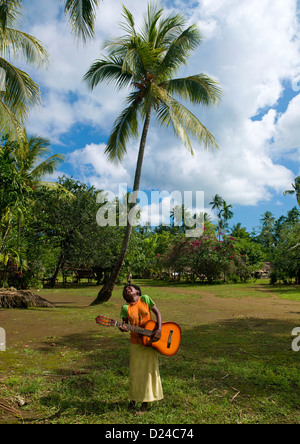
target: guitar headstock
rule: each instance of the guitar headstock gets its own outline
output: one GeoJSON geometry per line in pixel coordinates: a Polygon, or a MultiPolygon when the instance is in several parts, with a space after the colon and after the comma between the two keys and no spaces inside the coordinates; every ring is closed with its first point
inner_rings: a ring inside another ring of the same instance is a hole
{"type": "Polygon", "coordinates": [[[110,327],[111,326],[115,326],[116,324],[116,323],[113,319],[103,316],[98,316],[96,319],[96,323],[101,325],[104,326],[110,327]]]}

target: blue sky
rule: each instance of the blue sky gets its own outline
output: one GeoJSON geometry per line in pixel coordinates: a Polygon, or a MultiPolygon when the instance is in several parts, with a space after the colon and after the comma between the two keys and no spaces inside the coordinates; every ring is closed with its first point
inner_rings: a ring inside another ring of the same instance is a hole
{"type": "MultiPolygon", "coordinates": [[[[195,156],[191,157],[172,131],[159,128],[154,119],[151,123],[143,169],[141,189],[146,192],[153,190],[205,192],[205,211],[209,211],[209,203],[215,194],[219,194],[229,203],[233,205],[234,217],[230,224],[241,222],[249,231],[259,226],[261,215],[269,210],[278,218],[296,206],[296,198],[291,196],[283,197],[283,191],[291,188],[291,183],[300,172],[300,58],[299,5],[296,0],[208,0],[191,1],[167,0],[161,2],[165,7],[185,14],[189,23],[197,22],[205,38],[202,44],[179,75],[188,75],[204,72],[217,79],[222,86],[224,98],[218,107],[209,109],[193,108],[195,114],[214,135],[220,148],[218,152],[207,152],[194,143],[195,156]]],[[[97,19],[95,40],[84,46],[77,43],[61,11],[62,0],[24,0],[24,19],[20,27],[41,40],[49,51],[51,63],[47,70],[24,67],[39,84],[42,92],[42,106],[32,111],[27,127],[29,132],[50,138],[53,153],[65,153],[66,161],[52,179],[65,174],[101,189],[117,192],[119,183],[126,183],[131,188],[137,153],[138,141],[132,140],[128,146],[128,154],[121,165],[110,165],[103,152],[114,121],[121,111],[126,94],[104,84],[90,93],[82,81],[83,76],[94,60],[100,56],[104,41],[120,34],[121,7],[123,3],[131,10],[139,24],[146,9],[147,1],[135,0],[103,0],[97,19]]],[[[159,208],[149,202],[151,214],[156,217],[159,208]]]]}

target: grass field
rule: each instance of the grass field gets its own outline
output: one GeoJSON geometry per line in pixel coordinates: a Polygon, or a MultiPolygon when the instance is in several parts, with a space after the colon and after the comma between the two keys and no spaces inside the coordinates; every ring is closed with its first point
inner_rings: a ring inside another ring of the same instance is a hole
{"type": "Polygon", "coordinates": [[[153,298],[162,312],[163,320],[177,322],[182,327],[182,342],[178,354],[172,357],[160,356],[160,367],[165,399],[153,405],[144,416],[136,417],[127,411],[128,397],[128,335],[120,333],[117,329],[98,326],[94,320],[97,315],[102,314],[118,320],[122,303],[121,288],[116,289],[110,301],[100,306],[89,306],[97,294],[98,288],[94,286],[75,286],[63,289],[43,290],[37,293],[56,304],[54,309],[0,310],[0,326],[6,330],[7,350],[0,353],[0,424],[24,423],[49,424],[149,424],[300,423],[300,354],[292,350],[292,330],[300,325],[300,289],[295,286],[271,286],[265,281],[240,285],[188,285],[151,281],[138,281],[144,292],[153,298]]]}

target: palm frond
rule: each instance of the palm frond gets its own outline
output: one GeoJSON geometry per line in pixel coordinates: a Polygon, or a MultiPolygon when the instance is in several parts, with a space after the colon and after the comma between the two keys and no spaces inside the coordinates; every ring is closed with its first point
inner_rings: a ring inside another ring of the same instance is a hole
{"type": "Polygon", "coordinates": [[[181,34],[186,24],[186,19],[180,14],[173,15],[172,13],[159,21],[158,25],[157,34],[156,47],[163,47],[166,51],[169,47],[169,45],[173,43],[181,34]]]}
{"type": "Polygon", "coordinates": [[[120,23],[120,28],[124,30],[127,33],[132,36],[134,36],[136,35],[135,24],[134,18],[132,13],[123,5],[123,11],[122,16],[125,20],[125,22],[120,23]]]}
{"type": "Polygon", "coordinates": [[[39,87],[31,78],[28,74],[16,67],[4,59],[0,57],[0,66],[5,72],[5,91],[3,92],[2,99],[10,110],[16,117],[16,119],[23,123],[27,116],[30,107],[34,106],[40,102],[40,91],[39,87]]]}
{"type": "Polygon", "coordinates": [[[22,57],[26,62],[34,65],[38,67],[47,65],[49,61],[49,55],[47,51],[39,40],[27,33],[11,28],[7,28],[3,31],[0,27],[0,54],[3,56],[12,56],[16,58],[22,57]]]}
{"type": "Polygon", "coordinates": [[[131,137],[138,137],[138,125],[137,116],[138,108],[136,104],[135,100],[131,100],[130,105],[122,111],[122,112],[115,122],[113,130],[109,138],[107,146],[105,152],[108,156],[109,160],[113,162],[122,161],[123,158],[127,151],[126,144],[131,137]]]}
{"type": "Polygon", "coordinates": [[[4,31],[6,27],[8,27],[12,26],[15,22],[21,15],[22,4],[23,0],[1,0],[0,5],[0,26],[4,31]]]}
{"type": "Polygon", "coordinates": [[[168,126],[172,124],[174,130],[191,152],[193,154],[192,145],[188,134],[197,139],[200,144],[203,144],[206,149],[211,148],[219,148],[213,136],[209,131],[199,120],[195,115],[179,102],[172,97],[165,91],[162,88],[156,87],[156,93],[160,98],[160,106],[157,112],[157,117],[161,124],[168,126]]]}
{"type": "Polygon", "coordinates": [[[96,17],[96,11],[100,4],[100,0],[66,0],[65,5],[65,14],[69,16],[69,21],[71,25],[72,30],[78,38],[81,38],[85,42],[90,39],[94,37],[94,28],[96,17]]]}
{"type": "MultiPolygon", "coordinates": [[[[196,25],[193,25],[183,30],[178,37],[171,41],[173,42],[168,42],[168,48],[163,59],[160,64],[156,75],[163,80],[171,77],[181,66],[186,64],[192,50],[195,50],[197,46],[201,44],[202,38],[201,33],[196,25]]],[[[171,26],[170,32],[173,28],[171,26]]]]}
{"type": "Polygon", "coordinates": [[[161,102],[160,106],[157,112],[157,116],[158,120],[162,126],[169,127],[170,123],[173,128],[175,134],[180,138],[183,143],[189,150],[192,156],[194,153],[190,139],[182,121],[178,117],[174,109],[165,101],[161,102]]]}
{"type": "Polygon", "coordinates": [[[0,98],[0,133],[8,135],[8,139],[12,141],[13,140],[17,140],[21,141],[24,140],[25,132],[24,127],[20,123],[14,114],[4,102],[0,98]]]}
{"type": "Polygon", "coordinates": [[[62,198],[66,197],[69,199],[75,200],[77,198],[76,197],[71,191],[67,190],[64,186],[57,182],[43,181],[41,181],[37,183],[36,187],[37,189],[41,188],[45,188],[49,190],[58,190],[62,192],[61,197],[62,198]]]}
{"type": "Polygon", "coordinates": [[[163,13],[163,9],[157,9],[157,6],[151,3],[148,6],[147,14],[145,14],[144,19],[144,30],[142,33],[143,39],[151,44],[152,48],[156,47],[157,36],[158,34],[157,29],[157,25],[163,13]]]}
{"type": "Polygon", "coordinates": [[[50,144],[50,140],[35,135],[28,138],[26,133],[26,138],[24,142],[18,145],[16,158],[17,158],[19,165],[19,169],[22,171],[30,171],[34,169],[37,163],[41,157],[45,157],[51,153],[50,144]]]}
{"type": "Polygon", "coordinates": [[[200,74],[183,78],[173,79],[167,81],[160,85],[166,89],[171,95],[176,94],[184,99],[189,101],[194,104],[200,104],[206,106],[214,105],[218,103],[222,96],[222,92],[217,81],[214,80],[204,74],[200,74]]]}
{"type": "Polygon", "coordinates": [[[59,167],[64,160],[64,156],[61,154],[56,154],[42,162],[30,172],[30,175],[33,180],[37,180],[44,176],[53,174],[55,170],[59,167]]]}
{"type": "Polygon", "coordinates": [[[90,89],[94,89],[98,84],[104,81],[109,82],[115,82],[118,88],[122,88],[126,86],[132,82],[132,75],[130,72],[124,71],[123,66],[123,59],[115,57],[111,57],[109,58],[100,60],[96,60],[85,75],[84,80],[87,84],[90,89]]]}

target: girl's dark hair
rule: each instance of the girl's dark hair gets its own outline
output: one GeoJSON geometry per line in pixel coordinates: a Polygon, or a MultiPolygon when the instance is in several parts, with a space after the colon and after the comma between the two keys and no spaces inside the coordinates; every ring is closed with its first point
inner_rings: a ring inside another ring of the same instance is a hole
{"type": "Polygon", "coordinates": [[[143,295],[142,294],[141,288],[137,285],[133,284],[127,284],[124,286],[123,293],[123,297],[126,301],[126,288],[128,287],[132,287],[139,291],[139,296],[143,295]]]}

